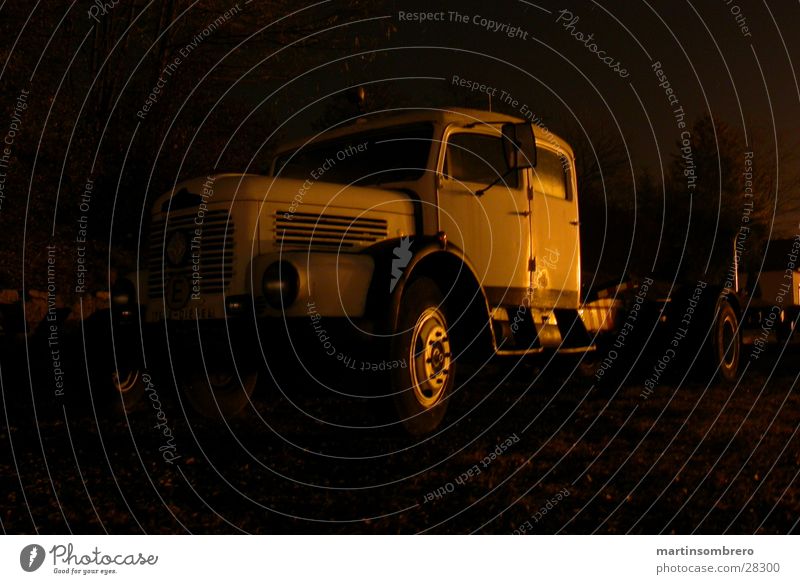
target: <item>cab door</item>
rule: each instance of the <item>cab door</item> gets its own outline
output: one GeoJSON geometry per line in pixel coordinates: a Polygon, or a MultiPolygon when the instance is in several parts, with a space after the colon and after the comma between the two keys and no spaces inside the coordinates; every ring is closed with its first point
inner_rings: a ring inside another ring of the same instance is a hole
{"type": "Polygon", "coordinates": [[[540,142],[537,146],[537,162],[535,167],[527,171],[532,193],[533,254],[532,295],[532,305],[541,308],[578,308],[580,296],[580,256],[578,206],[573,158],[570,154],[560,151],[546,143],[540,142]]]}
{"type": "Polygon", "coordinates": [[[446,233],[449,242],[463,250],[474,269],[491,302],[495,304],[518,302],[531,284],[529,268],[531,253],[531,207],[523,171],[516,170],[509,173],[500,130],[491,126],[471,128],[453,128],[445,133],[445,143],[439,162],[438,214],[440,229],[446,233]],[[490,183],[504,176],[498,183],[481,193],[490,183]]]}

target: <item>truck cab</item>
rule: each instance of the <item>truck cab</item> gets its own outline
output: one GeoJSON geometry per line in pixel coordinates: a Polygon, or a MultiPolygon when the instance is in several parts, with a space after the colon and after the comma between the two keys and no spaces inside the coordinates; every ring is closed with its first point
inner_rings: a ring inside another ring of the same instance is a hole
{"type": "MultiPolygon", "coordinates": [[[[192,375],[186,384],[189,400],[202,414],[231,416],[246,406],[255,387],[262,350],[252,350],[253,336],[237,333],[240,326],[254,331],[259,345],[275,331],[338,322],[385,353],[387,363],[405,364],[387,368],[387,380],[402,424],[413,434],[427,434],[440,426],[452,392],[458,363],[474,354],[522,355],[550,350],[568,353],[593,349],[580,317],[580,254],[578,206],[574,156],[568,144],[545,129],[521,119],[492,112],[454,108],[402,110],[366,116],[278,149],[269,175],[221,174],[185,181],[159,198],[152,209],[148,272],[139,276],[139,296],[149,328],[184,328],[196,336],[201,329],[217,331],[209,337],[222,348],[210,351],[201,375],[192,375]]],[[[331,341],[320,342],[321,353],[338,352],[331,341]]]]}

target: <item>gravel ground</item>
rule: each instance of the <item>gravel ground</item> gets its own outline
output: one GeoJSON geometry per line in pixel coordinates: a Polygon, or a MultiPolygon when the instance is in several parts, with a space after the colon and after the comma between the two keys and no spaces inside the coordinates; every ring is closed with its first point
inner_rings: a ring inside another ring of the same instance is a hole
{"type": "Polygon", "coordinates": [[[415,442],[389,423],[383,405],[344,398],[310,388],[314,383],[293,372],[278,380],[285,392],[262,390],[254,406],[229,425],[194,418],[163,377],[158,410],[148,404],[127,417],[90,402],[85,384],[75,383],[67,389],[71,399],[54,399],[37,379],[42,363],[31,369],[30,381],[24,358],[4,361],[2,372],[3,426],[0,436],[0,518],[4,533],[513,533],[785,533],[798,531],[800,454],[797,351],[769,355],[750,367],[735,387],[669,379],[645,399],[637,379],[602,389],[574,375],[568,366],[545,366],[543,360],[493,362],[461,386],[453,406],[439,435],[415,442]],[[331,425],[330,421],[380,426],[353,430],[331,425]],[[162,434],[164,424],[172,432],[171,444],[162,434]]]}

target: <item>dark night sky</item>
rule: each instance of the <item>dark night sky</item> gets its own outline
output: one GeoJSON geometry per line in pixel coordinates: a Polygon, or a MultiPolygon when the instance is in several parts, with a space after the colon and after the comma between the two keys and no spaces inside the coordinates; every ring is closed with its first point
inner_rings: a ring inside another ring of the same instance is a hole
{"type": "MultiPolygon", "coordinates": [[[[800,7],[786,3],[730,2],[609,2],[534,3],[522,1],[486,4],[475,2],[424,4],[394,2],[372,9],[373,16],[388,16],[396,29],[370,64],[357,57],[348,61],[353,66],[343,74],[338,63],[287,89],[299,100],[340,88],[345,84],[395,77],[430,77],[442,79],[392,81],[391,92],[402,95],[401,104],[488,106],[488,97],[451,84],[453,75],[487,84],[529,106],[555,132],[570,135],[583,130],[592,138],[600,129],[618,134],[627,147],[633,169],[648,168],[656,177],[661,172],[659,158],[667,167],[680,131],[651,64],[659,60],[689,123],[708,112],[736,128],[753,148],[755,163],[776,173],[776,148],[781,157],[779,201],[783,210],[799,193],[792,183],[800,160],[796,156],[800,94],[792,65],[798,54],[798,41],[793,25],[800,21],[800,7]],[[569,33],[595,34],[593,42],[629,72],[622,78],[569,33]],[[475,15],[521,28],[527,38],[508,38],[502,31],[492,32],[473,22],[475,15]],[[443,21],[420,23],[399,20],[399,12],[444,11],[443,21]],[[565,8],[579,19],[569,31],[557,19],[565,8]],[[467,23],[453,21],[450,11],[467,16],[467,23]]],[[[797,214],[781,215],[776,228],[786,235],[797,226],[797,214]]],[[[375,22],[348,26],[349,32],[368,35],[375,30],[375,22]]]]}
{"type": "MultiPolygon", "coordinates": [[[[334,123],[345,88],[365,85],[371,108],[470,106],[487,108],[489,97],[453,83],[454,76],[494,88],[493,108],[519,116],[526,106],[538,122],[577,145],[598,144],[611,135],[629,170],[627,181],[609,181],[608,198],[631,208],[638,200],[632,178],[647,169],[657,182],[672,162],[681,131],[652,64],[658,62],[685,114],[687,126],[708,113],[731,126],[754,153],[754,166],[777,178],[778,207],[773,234],[785,236],[797,231],[800,218],[800,158],[797,154],[800,94],[793,66],[799,51],[795,24],[800,22],[800,4],[761,3],[751,0],[621,2],[505,0],[501,2],[325,1],[304,6],[275,1],[240,3],[235,16],[218,28],[186,58],[145,120],[136,117],[163,68],[148,52],[158,48],[159,16],[167,4],[135,4],[129,13],[113,8],[96,24],[86,15],[91,3],[38,6],[31,14],[23,4],[6,4],[13,16],[0,21],[7,38],[1,50],[9,57],[3,78],[8,118],[20,89],[30,84],[34,94],[14,151],[26,165],[14,169],[20,194],[27,191],[26,176],[35,173],[43,217],[77,211],[71,199],[46,197],[55,181],[66,191],[80,193],[94,158],[104,163],[93,170],[112,189],[130,141],[131,155],[121,183],[129,194],[123,200],[135,214],[176,181],[207,173],[217,161],[235,150],[221,166],[237,172],[253,157],[256,172],[265,168],[261,142],[280,125],[266,149],[319,128],[322,119],[334,123]],[[139,10],[141,27],[125,37],[126,15],[139,10]],[[400,14],[439,12],[439,20],[418,23],[400,14]],[[602,51],[625,70],[622,77],[591,51],[602,51]],[[110,51],[110,60],[94,84],[95,69],[110,51]],[[49,158],[57,163],[32,169],[34,161],[49,158]],[[514,97],[517,106],[502,103],[502,91],[514,97]],[[574,37],[593,35],[589,46],[574,37]],[[487,21],[497,22],[498,31],[487,28],[487,21]],[[153,168],[153,183],[143,184],[153,168]]],[[[234,0],[176,3],[173,53],[220,15],[237,5],[234,0]]],[[[10,221],[26,207],[8,204],[1,218],[10,221]]],[[[92,212],[109,215],[97,202],[92,212]]],[[[591,159],[591,151],[579,152],[583,160],[591,159]]]]}

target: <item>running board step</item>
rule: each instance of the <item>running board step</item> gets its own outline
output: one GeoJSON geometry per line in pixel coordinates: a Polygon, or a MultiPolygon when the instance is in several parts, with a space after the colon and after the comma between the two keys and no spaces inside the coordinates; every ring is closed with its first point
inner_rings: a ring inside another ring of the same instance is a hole
{"type": "Polygon", "coordinates": [[[562,344],[562,336],[554,311],[520,306],[516,307],[500,306],[493,309],[491,314],[492,328],[498,353],[521,354],[529,352],[537,352],[547,348],[556,349],[562,344]]]}

